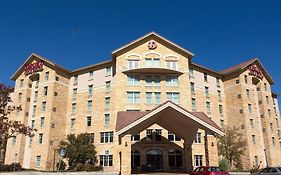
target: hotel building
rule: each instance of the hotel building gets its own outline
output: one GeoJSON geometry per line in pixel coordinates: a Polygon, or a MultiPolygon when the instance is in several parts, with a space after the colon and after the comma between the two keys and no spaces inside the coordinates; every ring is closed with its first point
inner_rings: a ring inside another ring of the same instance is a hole
{"type": "Polygon", "coordinates": [[[32,138],[20,135],[8,140],[5,163],[19,162],[24,168],[52,171],[59,156],[55,151],[60,141],[65,139],[68,134],[93,133],[97,153],[98,163],[104,167],[104,171],[119,172],[124,175],[142,171],[189,172],[195,167],[202,165],[217,165],[219,158],[217,148],[217,137],[223,134],[223,127],[228,126],[238,128],[246,141],[245,148],[245,154],[242,158],[242,164],[245,169],[250,169],[255,164],[261,163],[261,167],[281,165],[280,124],[280,114],[276,94],[272,93],[271,88],[274,82],[260,61],[255,58],[222,71],[215,71],[194,63],[192,59],[194,54],[157,34],[152,32],[112,52],[112,59],[107,61],[70,71],[39,55],[33,54],[20,66],[11,79],[15,81],[15,88],[11,95],[15,105],[22,105],[22,111],[16,111],[9,116],[12,120],[17,120],[38,130],[32,138]]]}

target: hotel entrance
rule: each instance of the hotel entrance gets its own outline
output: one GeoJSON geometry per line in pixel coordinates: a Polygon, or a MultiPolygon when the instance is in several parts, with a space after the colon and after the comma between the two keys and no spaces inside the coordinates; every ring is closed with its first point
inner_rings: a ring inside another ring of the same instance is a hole
{"type": "Polygon", "coordinates": [[[159,149],[152,149],[146,152],[146,159],[147,165],[146,163],[147,171],[150,172],[158,172],[163,171],[163,152],[159,149]]]}

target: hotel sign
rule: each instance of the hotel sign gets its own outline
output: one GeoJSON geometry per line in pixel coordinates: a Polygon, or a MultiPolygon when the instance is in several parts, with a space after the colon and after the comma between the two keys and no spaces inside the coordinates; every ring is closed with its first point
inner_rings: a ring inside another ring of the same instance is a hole
{"type": "Polygon", "coordinates": [[[37,72],[43,69],[43,61],[36,61],[38,62],[31,63],[26,65],[24,69],[25,73],[25,75],[27,75],[31,74],[35,72],[37,72]]]}
{"type": "Polygon", "coordinates": [[[148,48],[151,50],[153,50],[157,48],[157,43],[156,42],[152,40],[153,41],[149,41],[148,44],[148,48]]]}
{"type": "Polygon", "coordinates": [[[249,73],[249,74],[254,76],[260,79],[264,78],[263,77],[263,73],[262,72],[256,65],[253,64],[248,67],[248,68],[250,72],[249,73]]]}

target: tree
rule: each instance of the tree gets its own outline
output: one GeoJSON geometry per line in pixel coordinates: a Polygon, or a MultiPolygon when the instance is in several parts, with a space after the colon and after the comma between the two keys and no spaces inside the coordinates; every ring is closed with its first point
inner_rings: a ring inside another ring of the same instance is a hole
{"type": "Polygon", "coordinates": [[[27,126],[26,126],[19,121],[14,121],[9,119],[9,114],[16,110],[21,110],[21,106],[17,107],[12,104],[12,100],[10,96],[11,88],[10,88],[3,84],[0,84],[0,165],[4,164],[4,160],[6,148],[6,145],[9,138],[14,137],[18,134],[22,134],[26,136],[33,136],[33,131],[37,131],[31,128],[27,126]]]}
{"type": "Polygon", "coordinates": [[[67,135],[67,137],[66,141],[61,141],[59,150],[64,149],[65,151],[65,156],[68,160],[68,163],[71,169],[77,169],[78,165],[80,167],[86,165],[95,165],[97,161],[95,147],[93,143],[93,139],[94,139],[92,134],[84,133],[77,136],[73,134],[71,134],[67,135]]]}
{"type": "Polygon", "coordinates": [[[238,168],[242,168],[241,161],[241,156],[245,154],[244,153],[246,141],[242,136],[242,135],[237,128],[233,127],[233,128],[226,127],[224,133],[225,133],[224,136],[219,137],[218,146],[218,151],[219,155],[223,156],[228,162],[228,164],[230,167],[231,168],[234,166],[238,168]]]}

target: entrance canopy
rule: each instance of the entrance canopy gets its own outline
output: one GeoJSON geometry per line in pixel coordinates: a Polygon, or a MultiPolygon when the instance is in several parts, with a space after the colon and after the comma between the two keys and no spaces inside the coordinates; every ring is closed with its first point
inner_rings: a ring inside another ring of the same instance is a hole
{"type": "Polygon", "coordinates": [[[136,134],[140,132],[154,124],[157,124],[164,128],[165,128],[183,138],[188,137],[190,132],[197,132],[198,129],[202,129],[212,134],[217,133],[215,134],[224,135],[220,127],[206,115],[202,112],[190,112],[178,105],[170,101],[167,101],[150,111],[146,112],[136,112],[122,111],[118,112],[117,117],[117,122],[116,129],[117,135],[136,134]]]}

